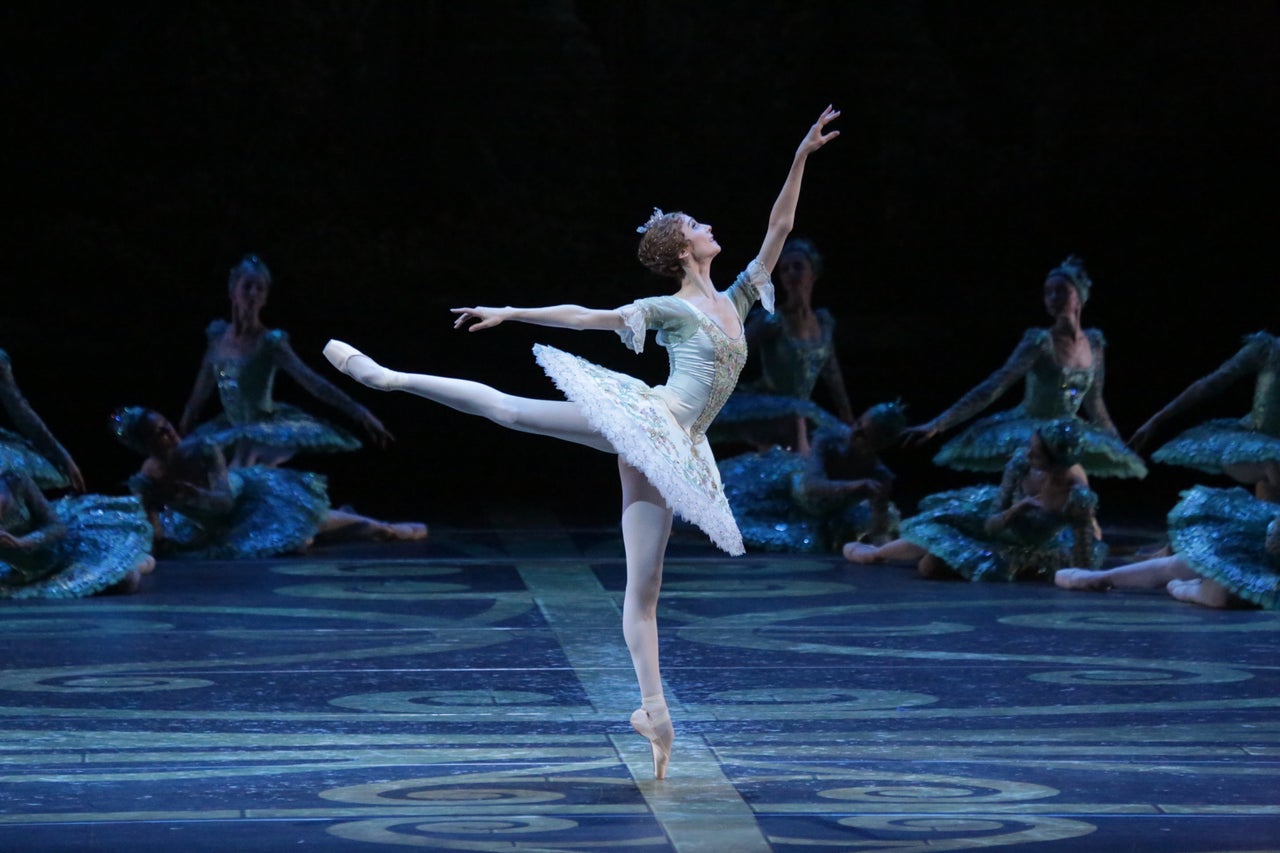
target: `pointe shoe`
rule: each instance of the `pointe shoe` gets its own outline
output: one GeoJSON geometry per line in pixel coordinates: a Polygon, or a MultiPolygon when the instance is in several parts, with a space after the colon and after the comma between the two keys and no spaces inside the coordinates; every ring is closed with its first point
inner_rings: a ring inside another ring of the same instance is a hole
{"type": "Polygon", "coordinates": [[[1074,568],[1056,570],[1054,577],[1055,586],[1066,589],[1075,590],[1105,591],[1111,589],[1112,585],[1104,576],[1104,572],[1091,570],[1074,568]]]}
{"type": "Polygon", "coordinates": [[[323,349],[324,356],[333,366],[343,373],[347,373],[347,363],[351,357],[363,354],[352,346],[336,339],[330,339],[323,349]]]}
{"type": "Polygon", "coordinates": [[[665,779],[674,735],[667,708],[651,712],[642,707],[631,714],[630,722],[637,733],[649,740],[652,751],[654,778],[660,780],[665,779]]]}
{"type": "Polygon", "coordinates": [[[845,544],[842,549],[842,555],[847,561],[862,564],[878,563],[883,561],[878,555],[876,546],[856,541],[852,541],[845,544]]]}

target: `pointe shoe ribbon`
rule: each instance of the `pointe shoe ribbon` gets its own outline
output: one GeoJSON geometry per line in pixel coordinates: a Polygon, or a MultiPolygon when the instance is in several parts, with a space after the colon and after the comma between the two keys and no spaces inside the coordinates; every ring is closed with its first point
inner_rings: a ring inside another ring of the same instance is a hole
{"type": "Polygon", "coordinates": [[[630,719],[631,724],[637,733],[649,740],[652,752],[654,772],[654,778],[660,780],[665,778],[670,756],[673,733],[665,739],[659,734],[658,727],[665,723],[665,727],[670,730],[670,721],[669,712],[665,709],[651,713],[642,707],[635,710],[630,719]]]}

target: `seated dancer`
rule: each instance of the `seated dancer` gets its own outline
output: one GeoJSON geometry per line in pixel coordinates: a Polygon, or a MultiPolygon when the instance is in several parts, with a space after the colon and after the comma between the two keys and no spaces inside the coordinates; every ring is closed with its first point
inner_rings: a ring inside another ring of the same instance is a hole
{"type": "Polygon", "coordinates": [[[231,466],[282,464],[298,452],[337,452],[359,449],[360,441],[344,429],[308,414],[296,406],[275,402],[271,393],[278,368],[286,372],[312,396],[342,411],[348,418],[360,424],[375,443],[382,447],[393,438],[380,421],[368,410],[303,363],[289,345],[288,334],[280,329],[267,329],[260,317],[272,283],[268,268],[256,255],[250,254],[230,270],[228,286],[232,312],[231,322],[216,319],[206,328],[207,347],[192,390],[178,425],[180,433],[213,440],[229,453],[231,466]],[[212,419],[195,428],[197,416],[216,388],[223,411],[212,419]]]}
{"type": "Polygon", "coordinates": [[[1005,365],[932,420],[906,430],[908,443],[922,442],[968,420],[991,405],[1020,379],[1025,379],[1024,399],[1016,408],[981,419],[941,448],[934,460],[937,464],[961,470],[992,472],[1002,470],[1012,455],[1026,444],[1035,428],[1046,421],[1067,417],[1077,419],[1081,437],[1081,464],[1091,477],[1144,477],[1148,471],[1142,459],[1125,445],[1110,418],[1103,399],[1105,341],[1100,330],[1081,328],[1081,313],[1093,285],[1080,259],[1071,255],[1048,274],[1044,284],[1044,306],[1054,322],[1049,329],[1028,329],[1005,365]],[[1077,417],[1081,407],[1089,417],[1088,421],[1077,417]]]}
{"type": "Polygon", "coordinates": [[[823,259],[812,242],[803,238],[792,238],[785,244],[777,266],[778,303],[776,313],[753,311],[746,322],[747,346],[758,356],[761,378],[739,384],[707,433],[712,443],[739,441],[754,445],[762,453],[775,445],[804,454],[809,453],[810,420],[818,427],[853,423],[854,418],[834,344],[835,321],[825,308],[813,309],[811,300],[813,287],[823,270],[823,259]],[[821,376],[836,408],[838,420],[810,399],[821,376]]]}
{"type": "Polygon", "coordinates": [[[155,553],[161,557],[196,559],[235,559],[262,558],[304,550],[318,537],[334,540],[412,540],[426,538],[427,527],[419,523],[386,523],[347,511],[330,509],[325,478],[318,474],[259,465],[229,469],[218,444],[195,437],[180,439],[172,424],[158,412],[135,406],[119,409],[111,416],[110,429],[124,445],[147,457],[128,484],[139,498],[154,529],[155,553]]]}
{"type": "Polygon", "coordinates": [[[1280,506],[1254,497],[1241,488],[1220,489],[1198,486],[1184,492],[1181,500],[1167,515],[1172,554],[1100,571],[1068,567],[1055,573],[1056,586],[1076,590],[1105,590],[1113,588],[1164,588],[1176,599],[1214,608],[1252,606],[1272,610],[1280,608],[1280,506]]]}
{"type": "Polygon", "coordinates": [[[721,461],[719,468],[725,491],[748,548],[770,551],[830,553],[849,540],[883,543],[896,537],[900,514],[890,498],[894,475],[881,461],[879,453],[898,441],[906,420],[901,404],[884,402],[868,409],[851,427],[837,422],[816,431],[810,453],[804,455],[774,447],[765,452],[743,454],[721,461]]]}
{"type": "Polygon", "coordinates": [[[20,599],[43,598],[78,598],[100,593],[134,592],[142,575],[155,567],[149,552],[152,544],[151,529],[139,502],[135,498],[94,495],[72,495],[49,504],[31,475],[18,469],[0,472],[0,598],[20,599]]]}
{"type": "Polygon", "coordinates": [[[875,563],[890,560],[918,560],[918,572],[926,578],[943,579],[959,576],[972,580],[1009,580],[1046,579],[1065,564],[1097,565],[1103,556],[1095,515],[1097,499],[1080,464],[1081,428],[1075,419],[1062,419],[1038,425],[1027,445],[1006,466],[1001,486],[978,486],[934,494],[922,500],[918,514],[901,522],[901,539],[878,546],[852,542],[843,547],[846,559],[858,563],[875,563]]]}
{"type": "Polygon", "coordinates": [[[1253,487],[1259,499],[1280,503],[1280,339],[1263,331],[1246,337],[1240,350],[1213,372],[1196,381],[1152,417],[1135,432],[1130,444],[1140,450],[1165,420],[1215,395],[1243,376],[1256,374],[1252,411],[1241,419],[1215,419],[1187,430],[1151,455],[1154,461],[1188,467],[1210,474],[1224,474],[1241,483],[1253,487]]]}
{"type": "Polygon", "coordinates": [[[83,476],[70,455],[52,434],[24,397],[14,378],[11,361],[7,353],[0,349],[0,402],[21,435],[0,428],[0,472],[13,470],[26,471],[41,489],[59,489],[68,487],[77,492],[84,492],[86,487],[83,476]]]}
{"type": "Polygon", "coordinates": [[[649,270],[677,281],[675,294],[642,299],[609,311],[571,305],[531,308],[457,307],[455,328],[488,329],[508,320],[578,330],[614,330],[636,353],[642,350],[647,329],[657,329],[657,342],[668,350],[670,371],[666,384],[655,387],[543,344],[533,348],[538,362],[570,400],[538,400],[512,396],[477,382],[389,370],[341,341],[330,341],[324,353],[338,369],[371,388],[405,391],[515,430],[558,438],[618,456],[623,501],[622,530],[627,572],[622,625],[641,691],[642,705],[631,715],[632,726],[651,743],[655,777],[664,778],[674,735],[660,676],[656,616],[665,549],[671,532],[673,510],[705,531],[718,546],[732,554],[743,553],[742,541],[723,492],[704,431],[732,390],[747,355],[742,320],[758,297],[771,308],[773,288],[769,278],[793,221],[807,156],[839,134],[823,128],[840,114],[828,106],[800,143],[781,191],[774,204],[759,254],[725,292],[714,289],[709,265],[720,250],[709,225],[684,214],[655,211],[643,227],[637,256],[649,270]]]}

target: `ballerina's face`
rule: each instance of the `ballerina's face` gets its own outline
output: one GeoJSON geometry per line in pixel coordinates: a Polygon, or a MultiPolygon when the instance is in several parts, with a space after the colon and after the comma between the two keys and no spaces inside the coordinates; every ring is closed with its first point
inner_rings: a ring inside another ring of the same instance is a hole
{"type": "Polygon", "coordinates": [[[804,252],[796,251],[791,251],[783,254],[779,260],[777,267],[777,282],[787,292],[808,296],[812,292],[816,277],[810,258],[804,252]]]}
{"type": "Polygon", "coordinates": [[[230,295],[233,305],[238,308],[256,312],[264,306],[268,295],[270,286],[266,279],[261,276],[250,273],[238,277],[232,286],[230,295]]]}
{"type": "Polygon", "coordinates": [[[152,412],[147,415],[147,424],[149,431],[147,442],[148,447],[154,452],[164,452],[172,449],[180,443],[180,438],[176,430],[167,418],[157,412],[152,412]]]}
{"type": "Polygon", "coordinates": [[[1081,305],[1078,291],[1068,278],[1060,275],[1053,275],[1046,279],[1044,286],[1044,302],[1046,310],[1051,316],[1059,316],[1065,313],[1074,313],[1079,311],[1081,305]]]}
{"type": "Polygon", "coordinates": [[[701,223],[691,217],[686,216],[682,228],[682,232],[688,244],[689,257],[695,261],[708,260],[716,256],[722,249],[713,236],[711,226],[706,223],[701,223]]]}

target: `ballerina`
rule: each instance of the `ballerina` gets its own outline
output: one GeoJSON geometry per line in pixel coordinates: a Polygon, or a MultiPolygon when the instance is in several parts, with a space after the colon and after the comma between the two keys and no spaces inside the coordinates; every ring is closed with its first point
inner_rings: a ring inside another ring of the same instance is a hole
{"type": "Polygon", "coordinates": [[[907,443],[923,442],[964,422],[986,409],[1021,379],[1025,379],[1024,399],[1016,408],[981,419],[942,447],[934,460],[937,464],[960,470],[1000,472],[1016,451],[1025,446],[1037,426],[1060,417],[1076,419],[1081,436],[1081,464],[1091,477],[1146,477],[1147,469],[1141,458],[1125,445],[1111,419],[1103,399],[1105,340],[1100,330],[1082,328],[1080,315],[1094,285],[1081,260],[1072,254],[1048,273],[1043,287],[1045,309],[1053,319],[1052,327],[1029,329],[1004,365],[945,411],[923,424],[906,429],[907,443]],[[1081,408],[1089,419],[1078,417],[1081,408]]]}
{"type": "Polygon", "coordinates": [[[374,443],[383,447],[394,437],[372,413],[302,362],[290,345],[287,331],[267,328],[260,317],[272,285],[271,273],[261,259],[251,253],[230,269],[228,285],[233,320],[215,320],[206,328],[207,348],[191,392],[178,423],[179,434],[211,439],[228,451],[232,467],[281,464],[299,452],[339,452],[359,449],[360,441],[344,429],[309,414],[294,406],[273,401],[273,385],[277,370],[283,370],[315,398],[336,408],[362,427],[374,443]],[[196,427],[199,413],[216,389],[223,410],[212,419],[196,427]]]}
{"type": "Polygon", "coordinates": [[[713,286],[709,266],[720,250],[710,226],[683,213],[654,212],[642,227],[637,257],[649,270],[678,282],[676,294],[642,299],[609,311],[566,305],[535,308],[456,307],[455,328],[477,331],[511,321],[571,329],[615,331],[634,352],[642,351],[647,329],[658,330],[657,341],[669,351],[671,369],[666,384],[654,387],[546,345],[534,346],[535,359],[569,400],[538,400],[512,396],[477,382],[389,370],[344,342],[331,340],[323,352],[335,367],[370,388],[408,392],[519,431],[553,437],[617,455],[623,499],[621,524],[627,571],[622,627],[643,698],[630,723],[651,745],[655,778],[664,779],[675,735],[661,681],[656,614],[665,551],[675,511],[699,527],[728,554],[743,554],[743,543],[722,488],[704,432],[733,389],[747,355],[743,321],[757,298],[772,311],[773,287],[769,278],[793,223],[807,157],[839,134],[825,129],[840,113],[829,105],[798,145],[786,179],[770,213],[766,234],[757,255],[725,292],[713,286]]]}
{"type": "Polygon", "coordinates": [[[1186,491],[1168,516],[1171,553],[1105,570],[1065,568],[1055,572],[1054,583],[1063,589],[1104,591],[1112,588],[1149,589],[1164,587],[1171,596],[1181,601],[1216,608],[1246,606],[1273,610],[1280,609],[1280,506],[1253,496],[1240,487],[1225,489],[1196,486],[1186,491]]]}
{"type": "Polygon", "coordinates": [[[1136,449],[1142,449],[1165,420],[1217,394],[1239,379],[1252,373],[1256,375],[1253,405],[1249,414],[1240,419],[1214,419],[1186,431],[1157,450],[1152,456],[1154,461],[1188,467],[1210,474],[1224,474],[1241,483],[1253,487],[1257,498],[1280,504],[1280,339],[1265,332],[1257,332],[1246,337],[1240,350],[1214,371],[1193,383],[1139,428],[1129,442],[1136,449]]]}

